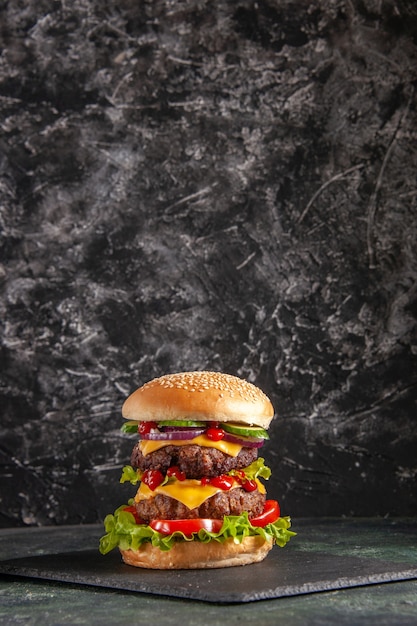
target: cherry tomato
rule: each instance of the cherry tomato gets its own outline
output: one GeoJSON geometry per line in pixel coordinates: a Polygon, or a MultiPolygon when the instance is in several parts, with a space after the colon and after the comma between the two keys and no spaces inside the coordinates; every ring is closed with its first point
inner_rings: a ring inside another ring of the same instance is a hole
{"type": "Polygon", "coordinates": [[[172,466],[168,468],[167,472],[167,476],[171,477],[175,477],[176,479],[180,481],[184,481],[186,478],[186,474],[180,470],[178,466],[172,466]]]}
{"type": "Polygon", "coordinates": [[[139,423],[138,429],[138,433],[144,435],[148,434],[151,430],[158,429],[158,427],[156,423],[151,421],[147,422],[143,421],[139,423]]]}
{"type": "Polygon", "coordinates": [[[136,524],[142,524],[144,523],[139,516],[134,506],[125,506],[123,510],[130,513],[134,516],[136,524]]]}
{"type": "Polygon", "coordinates": [[[219,532],[222,526],[223,521],[219,519],[199,518],[195,519],[159,520],[153,520],[148,524],[152,529],[165,535],[169,535],[176,531],[181,531],[187,536],[197,533],[200,529],[204,529],[210,532],[219,532]]]}
{"type": "Polygon", "coordinates": [[[158,470],[154,470],[150,469],[145,471],[143,475],[141,480],[153,491],[164,481],[164,475],[158,470]]]}
{"type": "Polygon", "coordinates": [[[260,515],[249,519],[250,523],[254,526],[261,527],[265,527],[267,524],[275,522],[280,516],[280,510],[279,503],[274,500],[266,500],[264,510],[260,515]]]}
{"type": "Polygon", "coordinates": [[[218,441],[222,440],[225,436],[225,432],[223,429],[216,427],[211,427],[206,430],[206,436],[212,441],[218,441]]]}

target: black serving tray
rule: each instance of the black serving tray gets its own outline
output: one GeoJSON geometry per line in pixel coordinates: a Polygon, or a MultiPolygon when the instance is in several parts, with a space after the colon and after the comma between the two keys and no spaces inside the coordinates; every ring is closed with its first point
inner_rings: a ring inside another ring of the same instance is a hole
{"type": "Polygon", "coordinates": [[[131,567],[123,563],[117,550],[103,557],[97,550],[87,550],[14,559],[0,562],[0,573],[11,576],[19,576],[84,585],[218,603],[240,603],[284,597],[417,578],[417,568],[406,564],[352,556],[342,556],[311,551],[299,551],[289,546],[283,549],[275,547],[261,563],[231,568],[196,570],[158,571],[131,567]]]}

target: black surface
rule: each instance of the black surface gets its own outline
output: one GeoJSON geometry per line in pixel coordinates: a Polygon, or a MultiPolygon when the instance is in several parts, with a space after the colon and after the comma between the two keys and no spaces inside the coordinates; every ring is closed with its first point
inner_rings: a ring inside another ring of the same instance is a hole
{"type": "Polygon", "coordinates": [[[417,568],[403,563],[394,563],[372,559],[324,554],[320,552],[305,552],[288,549],[284,550],[274,549],[263,562],[249,566],[207,570],[160,571],[134,568],[122,563],[119,555],[115,552],[103,557],[95,550],[91,550],[8,560],[0,563],[0,573],[15,576],[20,576],[167,596],[222,603],[241,603],[380,583],[411,579],[417,579],[417,568]]]}
{"type": "Polygon", "coordinates": [[[258,384],[271,398],[278,414],[264,455],[273,472],[267,492],[291,516],[414,516],[417,510],[416,469],[417,329],[417,3],[412,0],[379,1],[373,0],[191,0],[183,1],[81,0],[66,2],[9,0],[0,4],[0,195],[0,484],[0,526],[97,523],[134,493],[118,481],[134,443],[119,434],[121,405],[130,391],[154,376],[184,369],[215,369],[237,374],[258,384]]]}

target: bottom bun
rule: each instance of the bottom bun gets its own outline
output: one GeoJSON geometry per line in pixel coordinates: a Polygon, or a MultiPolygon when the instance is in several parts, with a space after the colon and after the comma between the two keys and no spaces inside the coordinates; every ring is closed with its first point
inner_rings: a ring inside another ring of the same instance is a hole
{"type": "Polygon", "coordinates": [[[142,568],[166,570],[171,569],[193,569],[220,568],[245,565],[261,561],[264,559],[273,546],[273,540],[267,541],[260,536],[251,536],[243,539],[242,543],[234,543],[232,537],[223,543],[215,541],[204,543],[198,541],[177,543],[168,551],[163,551],[149,543],[143,544],[139,550],[120,550],[124,562],[129,565],[142,568]]]}

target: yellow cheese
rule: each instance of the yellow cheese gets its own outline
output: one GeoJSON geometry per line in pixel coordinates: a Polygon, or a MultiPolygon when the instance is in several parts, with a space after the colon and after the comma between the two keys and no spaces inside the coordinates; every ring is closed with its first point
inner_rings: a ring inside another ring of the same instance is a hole
{"type": "MultiPolygon", "coordinates": [[[[153,492],[146,484],[141,483],[135,497],[136,502],[153,497],[157,494],[165,495],[170,497],[179,501],[190,509],[197,508],[207,499],[222,491],[221,489],[210,485],[202,485],[200,480],[191,479],[187,479],[183,481],[175,481],[162,486],[158,486],[153,492]]],[[[256,478],[258,489],[261,493],[265,493],[265,486],[256,478]]],[[[240,484],[235,480],[231,489],[240,487],[240,484]]]]}
{"type": "Polygon", "coordinates": [[[140,449],[143,455],[145,456],[159,449],[168,445],[180,446],[189,445],[199,445],[199,446],[215,448],[230,456],[235,457],[237,456],[242,448],[242,445],[221,440],[219,441],[212,441],[205,435],[201,435],[190,440],[164,440],[160,441],[148,440],[140,440],[140,449]]]}

